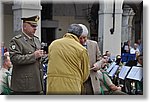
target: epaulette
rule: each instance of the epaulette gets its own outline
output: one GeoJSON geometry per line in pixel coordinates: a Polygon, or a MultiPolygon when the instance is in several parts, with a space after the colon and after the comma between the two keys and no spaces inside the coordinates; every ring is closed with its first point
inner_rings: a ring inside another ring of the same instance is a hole
{"type": "Polygon", "coordinates": [[[22,35],[20,34],[14,37],[17,38],[15,39],[19,39],[22,35]]]}

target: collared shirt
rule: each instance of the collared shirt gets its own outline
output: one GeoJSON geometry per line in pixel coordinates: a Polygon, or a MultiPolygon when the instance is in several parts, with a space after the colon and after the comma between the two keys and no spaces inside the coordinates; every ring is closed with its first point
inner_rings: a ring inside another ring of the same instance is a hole
{"type": "Polygon", "coordinates": [[[136,54],[136,52],[139,52],[140,53],[139,49],[137,47],[136,49],[132,48],[130,50],[130,54],[136,54]]]}
{"type": "Polygon", "coordinates": [[[137,63],[138,68],[139,67],[141,67],[143,66],[139,63],[137,63]]]}

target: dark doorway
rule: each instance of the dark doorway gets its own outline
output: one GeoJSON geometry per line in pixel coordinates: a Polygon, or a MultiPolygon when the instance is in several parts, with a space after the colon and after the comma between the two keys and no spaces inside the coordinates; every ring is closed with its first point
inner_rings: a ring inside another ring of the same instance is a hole
{"type": "Polygon", "coordinates": [[[41,6],[42,4],[42,8],[41,15],[42,13],[41,19],[44,20],[52,20],[53,10],[52,3],[42,3],[41,6]]]}
{"type": "MultiPolygon", "coordinates": [[[[48,51],[48,47],[55,38],[55,28],[51,26],[47,25],[44,23],[43,25],[42,23],[41,34],[41,42],[45,43],[44,49],[47,53],[48,51]]],[[[53,9],[52,11],[53,6],[52,8],[52,3],[50,2],[41,2],[42,7],[41,16],[42,22],[45,21],[52,21],[52,17],[53,11],[52,13],[53,9]]]]}
{"type": "Polygon", "coordinates": [[[48,51],[48,47],[51,43],[54,39],[55,41],[55,28],[42,28],[41,30],[42,32],[41,33],[42,37],[41,35],[41,41],[45,43],[46,43],[47,46],[44,47],[44,49],[47,53],[48,51]]]}
{"type": "Polygon", "coordinates": [[[98,41],[98,25],[99,21],[98,14],[99,7],[99,3],[94,3],[92,7],[91,8],[90,18],[91,18],[89,21],[90,25],[90,29],[91,39],[97,41],[98,41]]]}

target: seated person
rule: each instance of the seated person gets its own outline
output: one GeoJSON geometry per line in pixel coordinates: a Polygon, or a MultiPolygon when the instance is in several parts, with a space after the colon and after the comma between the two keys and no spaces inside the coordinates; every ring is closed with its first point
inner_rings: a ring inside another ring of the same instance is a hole
{"type": "Polygon", "coordinates": [[[121,87],[119,87],[115,86],[104,70],[101,68],[106,65],[104,64],[107,62],[107,58],[106,60],[103,56],[102,59],[96,63],[94,64],[96,71],[98,67],[100,70],[97,71],[97,74],[95,78],[99,80],[100,84],[100,86],[101,94],[112,95],[125,95],[127,94],[121,91],[121,87]]]}
{"type": "Polygon", "coordinates": [[[144,67],[143,66],[143,55],[139,55],[138,57],[137,55],[137,65],[136,66],[144,67]]]}
{"type": "MultiPolygon", "coordinates": [[[[103,64],[102,65],[98,63],[100,62],[97,63],[100,69],[102,69],[106,71],[108,67],[110,64],[108,63],[108,59],[109,60],[107,55],[103,55],[101,60],[103,60],[103,64]],[[99,66],[100,65],[102,66],[99,66]]],[[[95,62],[95,66],[98,66],[96,64],[95,62]]]]}
{"type": "Polygon", "coordinates": [[[101,89],[101,94],[108,95],[127,95],[127,94],[121,91],[121,87],[119,86],[115,86],[112,82],[110,78],[109,78],[107,74],[106,74],[100,70],[98,72],[98,77],[100,81],[101,89]]]}
{"type": "Polygon", "coordinates": [[[130,54],[136,54],[136,52],[140,53],[139,49],[138,48],[138,44],[136,43],[134,43],[134,47],[130,49],[130,54]]]}
{"type": "Polygon", "coordinates": [[[111,59],[111,53],[108,51],[106,51],[104,55],[108,57],[108,63],[110,63],[114,60],[111,59]]]}
{"type": "Polygon", "coordinates": [[[126,63],[125,66],[132,66],[130,67],[135,66],[136,66],[138,62],[138,58],[140,55],[140,53],[136,51],[136,59],[135,60],[131,60],[126,63]]]}
{"type": "Polygon", "coordinates": [[[116,61],[116,65],[122,66],[123,65],[121,61],[121,57],[122,56],[118,55],[116,57],[115,63],[116,61]]]}
{"type": "MultiPolygon", "coordinates": [[[[136,87],[136,94],[143,95],[143,79],[142,81],[138,81],[135,83],[136,87]]],[[[143,67],[143,55],[139,55],[138,57],[137,55],[137,65],[136,66],[144,68],[143,67]]]]}
{"type": "MultiPolygon", "coordinates": [[[[143,94],[143,81],[135,81],[129,80],[131,81],[126,80],[126,92],[129,92],[131,94],[143,94]],[[133,90],[131,88],[131,86],[134,87],[136,87],[136,93],[132,92],[129,91],[133,90]],[[132,82],[132,86],[131,84],[132,82]]],[[[126,63],[126,66],[132,66],[130,67],[135,66],[142,67],[143,69],[142,65],[143,67],[143,56],[141,55],[137,55],[136,58],[136,60],[128,61],[130,62],[126,63]]]]}

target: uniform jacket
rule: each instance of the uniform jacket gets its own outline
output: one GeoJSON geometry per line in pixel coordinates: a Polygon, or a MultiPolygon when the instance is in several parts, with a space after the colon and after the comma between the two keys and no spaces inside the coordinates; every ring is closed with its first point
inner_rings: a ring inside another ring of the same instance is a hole
{"type": "MultiPolygon", "coordinates": [[[[103,73],[101,70],[97,71],[98,75],[98,78],[100,82],[100,83],[102,90],[103,88],[104,94],[109,95],[128,95],[120,90],[113,90],[115,91],[111,90],[110,89],[110,86],[115,84],[113,84],[113,83],[107,74],[102,75],[104,74],[103,73]],[[106,83],[107,85],[107,86],[105,85],[106,83]],[[109,87],[108,89],[107,87],[108,87],[109,87]],[[105,84],[104,85],[104,83],[105,83],[105,84]]],[[[101,92],[101,94],[102,94],[102,93],[101,92]]]]}
{"type": "Polygon", "coordinates": [[[21,33],[20,34],[16,36],[13,38],[12,39],[9,46],[10,56],[11,62],[12,60],[13,67],[12,76],[11,85],[12,85],[11,87],[13,91],[22,92],[39,92],[43,90],[43,74],[42,67],[40,61],[40,59],[36,59],[33,53],[34,53],[34,51],[41,48],[41,44],[38,38],[39,37],[34,36],[33,41],[26,36],[25,34],[21,33]]]}
{"type": "MultiPolygon", "coordinates": [[[[88,53],[89,54],[90,64],[90,68],[92,68],[94,64],[95,63],[100,60],[101,56],[101,55],[98,45],[96,41],[88,40],[86,41],[88,53]]],[[[91,81],[94,94],[99,94],[100,84],[100,83],[97,77],[98,77],[98,73],[93,71],[92,69],[90,72],[91,81]]],[[[100,63],[101,65],[101,62],[100,63]]]]}
{"type": "Polygon", "coordinates": [[[87,51],[79,42],[78,38],[75,35],[69,33],[65,34],[63,38],[53,41],[49,47],[49,51],[48,55],[49,59],[48,64],[48,70],[47,75],[48,73],[47,86],[47,94],[81,94],[81,89],[83,82],[85,82],[87,79],[89,75],[89,61],[87,51]]]}
{"type": "Polygon", "coordinates": [[[105,83],[109,86],[114,84],[112,82],[108,75],[104,74],[104,78],[103,79],[103,75],[100,69],[98,72],[97,70],[98,74],[98,78],[100,81],[101,87],[102,87],[104,91],[111,91],[109,90],[108,90],[104,83],[105,82],[107,82],[105,83]],[[105,77],[105,81],[104,80],[105,77]]]}

